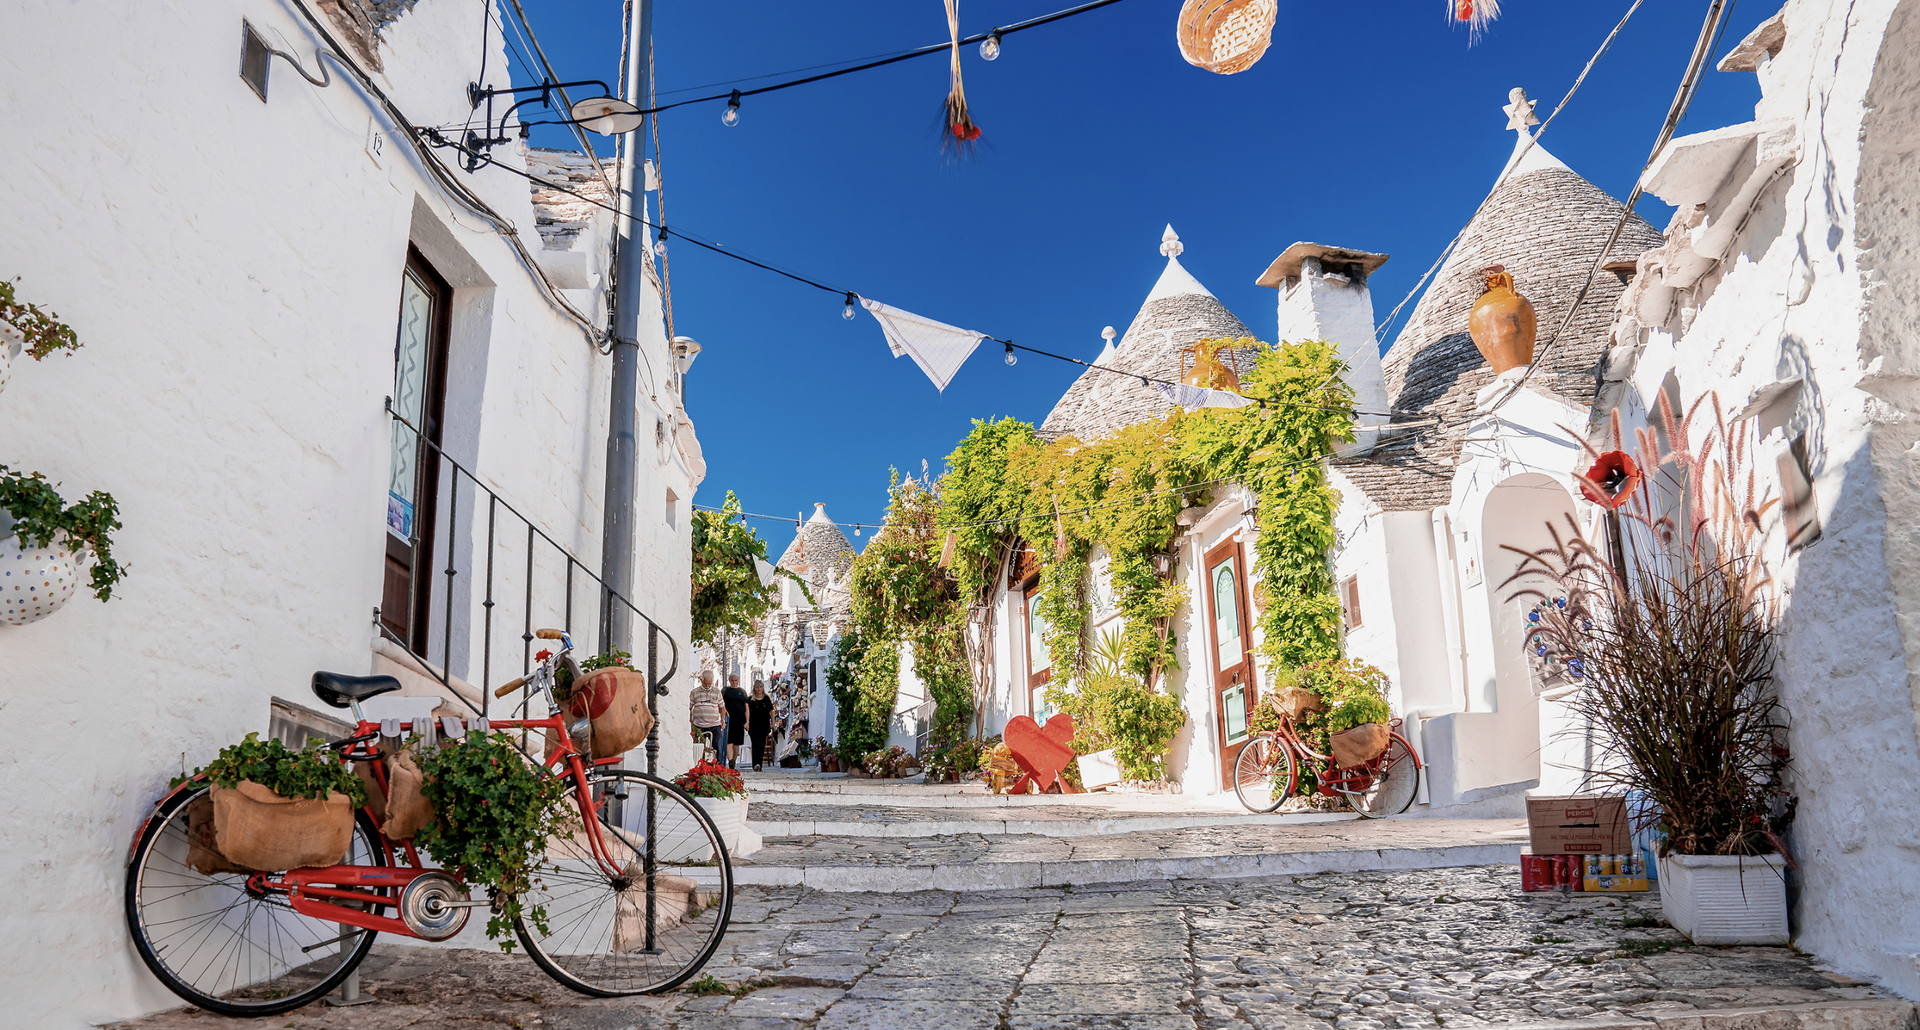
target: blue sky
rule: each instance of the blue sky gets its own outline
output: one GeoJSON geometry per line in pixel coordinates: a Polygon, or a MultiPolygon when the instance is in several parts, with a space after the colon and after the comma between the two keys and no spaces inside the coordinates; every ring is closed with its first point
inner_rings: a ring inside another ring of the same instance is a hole
{"type": "MultiPolygon", "coordinates": [[[[963,49],[963,77],[983,145],[970,161],[944,158],[936,129],[949,71],[938,55],[746,100],[738,127],[721,125],[722,103],[683,107],[660,116],[666,221],[740,252],[938,320],[1091,360],[1107,324],[1123,332],[1165,264],[1157,248],[1167,222],[1183,237],[1185,266],[1264,340],[1273,337],[1275,294],[1253,280],[1291,242],[1307,240],[1392,254],[1371,282],[1378,319],[1403,298],[1484,196],[1514,144],[1500,109],[1511,86],[1525,86],[1545,118],[1631,0],[1507,0],[1504,16],[1472,47],[1438,0],[1324,3],[1283,0],[1271,48],[1252,70],[1223,77],[1186,64],[1176,48],[1174,0],[1130,0],[1009,37],[997,62],[963,49]]],[[[842,298],[670,240],[674,328],[704,345],[687,390],[710,472],[695,500],[716,505],[731,488],[750,512],[811,514],[815,500],[846,526],[882,518],[890,465],[917,474],[924,459],[936,470],[975,418],[1009,415],[1038,423],[1080,369],[1028,354],[1010,369],[992,344],[979,350],[941,395],[910,360],[892,358],[873,318],[841,319],[842,298]]],[[[654,15],[655,65],[662,101],[779,81],[758,76],[895,52],[947,38],[940,0],[855,0],[832,4],[731,0],[661,0],[654,15]]],[[[1627,194],[1666,113],[1707,3],[1648,0],[1540,143],[1615,197],[1627,194]]],[[[621,29],[619,0],[523,0],[540,41],[562,77],[616,79],[621,29]]],[[[1708,72],[1680,133],[1749,120],[1759,92],[1753,75],[1708,72]]],[[[963,35],[1072,6],[1070,0],[962,0],[963,35]]],[[[1733,10],[1721,53],[1775,10],[1758,3],[1733,10]]],[[[755,522],[776,555],[794,535],[792,522],[755,522]]],[[[536,145],[572,146],[562,129],[540,128],[536,145]]],[[[1663,228],[1671,210],[1649,199],[1640,212],[1663,228]]]]}

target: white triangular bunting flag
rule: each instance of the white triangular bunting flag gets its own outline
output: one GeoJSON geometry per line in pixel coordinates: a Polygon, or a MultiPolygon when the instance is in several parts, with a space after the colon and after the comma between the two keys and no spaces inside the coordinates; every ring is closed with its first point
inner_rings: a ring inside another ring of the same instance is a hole
{"type": "Polygon", "coordinates": [[[959,368],[987,334],[962,329],[894,308],[877,301],[862,298],[861,303],[879,322],[894,357],[910,356],[942,393],[959,368]]]}

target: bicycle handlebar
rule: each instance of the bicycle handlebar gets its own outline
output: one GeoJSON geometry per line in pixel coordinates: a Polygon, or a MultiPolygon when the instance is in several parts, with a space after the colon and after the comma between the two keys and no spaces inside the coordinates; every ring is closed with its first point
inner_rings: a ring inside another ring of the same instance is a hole
{"type": "Polygon", "coordinates": [[[495,698],[502,698],[525,685],[528,678],[523,676],[510,681],[497,688],[494,693],[495,698]]]}
{"type": "Polygon", "coordinates": [[[565,634],[561,629],[542,628],[534,630],[534,637],[542,639],[559,640],[564,638],[565,634]]]}

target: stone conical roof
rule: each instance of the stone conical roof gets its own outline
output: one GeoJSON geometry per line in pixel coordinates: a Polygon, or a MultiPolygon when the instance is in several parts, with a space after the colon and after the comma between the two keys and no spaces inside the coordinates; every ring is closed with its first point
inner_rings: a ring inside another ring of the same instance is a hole
{"type": "MultiPolygon", "coordinates": [[[[1622,205],[1535,144],[1523,158],[1517,151],[1382,361],[1389,403],[1397,422],[1435,415],[1442,423],[1388,436],[1364,459],[1339,463],[1337,467],[1387,510],[1428,510],[1450,501],[1452,476],[1478,392],[1494,379],[1466,329],[1471,306],[1485,288],[1481,268],[1502,263],[1537,311],[1539,348],[1560,324],[1620,212],[1622,205]]],[[[1526,385],[1584,408],[1592,404],[1602,361],[1608,348],[1614,306],[1624,287],[1619,276],[1601,269],[1570,325],[1526,385]]],[[[1607,262],[1630,261],[1664,241],[1661,234],[1637,215],[1629,219],[1607,262]]]]}
{"type": "Polygon", "coordinates": [[[783,553],[776,565],[798,574],[809,582],[824,581],[829,572],[843,575],[849,570],[856,552],[843,531],[825,514],[824,503],[816,502],[816,512],[804,524],[801,530],[783,553]]]}
{"type": "MultiPolygon", "coordinates": [[[[1179,263],[1178,256],[1184,248],[1169,224],[1163,238],[1161,250],[1168,263],[1135,318],[1110,355],[1104,349],[1096,364],[1119,372],[1088,368],[1068,389],[1038,429],[1047,440],[1067,435],[1092,441],[1127,425],[1164,416],[1173,406],[1157,391],[1134,377],[1142,375],[1171,382],[1180,379],[1180,349],[1202,339],[1247,337],[1254,335],[1179,263]]],[[[1240,372],[1250,368],[1255,356],[1250,352],[1238,352],[1231,356],[1240,372]]]]}

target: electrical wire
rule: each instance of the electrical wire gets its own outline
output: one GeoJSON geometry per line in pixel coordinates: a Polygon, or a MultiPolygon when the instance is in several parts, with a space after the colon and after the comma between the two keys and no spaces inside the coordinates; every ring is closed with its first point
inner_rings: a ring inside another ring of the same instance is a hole
{"type": "MultiPolygon", "coordinates": [[[[756,95],[782,90],[892,64],[922,56],[947,53],[956,46],[980,42],[994,35],[1002,36],[1047,24],[1117,3],[1122,0],[1094,0],[1088,3],[963,38],[956,42],[951,39],[843,68],[750,90],[741,90],[688,99],[642,109],[639,114],[653,114],[689,105],[756,95]]],[[[538,125],[561,123],[541,121],[527,124],[538,125]]]]}
{"type": "MultiPolygon", "coordinates": [[[[572,103],[565,89],[556,87],[555,92],[569,115],[569,125],[576,140],[594,166],[602,182],[614,196],[620,192],[608,175],[583,128],[571,120],[572,103]]],[[[520,0],[509,0],[519,26],[538,59],[546,82],[556,82],[560,81],[533,31],[520,0]]]]}
{"type": "Polygon", "coordinates": [[[1490,416],[1519,392],[1559,343],[1620,236],[1645,188],[1646,173],[1671,139],[1697,90],[1700,72],[1719,43],[1724,32],[1726,14],[1731,12],[1735,0],[1710,0],[1709,9],[1694,50],[1663,125],[1626,201],[1605,242],[1599,249],[1580,288],[1554,332],[1542,346],[1534,360],[1508,390],[1484,410],[1482,416],[1490,416]]]}
{"type": "Polygon", "coordinates": [[[491,223],[497,233],[505,238],[548,302],[577,325],[590,343],[598,349],[602,333],[589,319],[561,297],[519,237],[519,229],[471,190],[440,162],[416,129],[415,125],[357,64],[343,56],[343,48],[304,0],[287,0],[302,16],[328,49],[322,53],[332,57],[366,94],[374,98],[411,144],[428,174],[454,199],[491,223]]]}
{"type": "MultiPolygon", "coordinates": [[[[1515,168],[1581,87],[1601,57],[1608,51],[1615,39],[1645,0],[1634,0],[1620,20],[1603,40],[1562,99],[1535,131],[1529,135],[1525,143],[1509,160],[1507,169],[1515,168]]],[[[1501,183],[1496,183],[1495,190],[1489,191],[1463,225],[1409,292],[1375,328],[1375,343],[1381,342],[1407,304],[1418,294],[1462,239],[1467,228],[1486,206],[1501,183]]],[[[1505,182],[1505,171],[1500,182],[1505,182]]]]}

